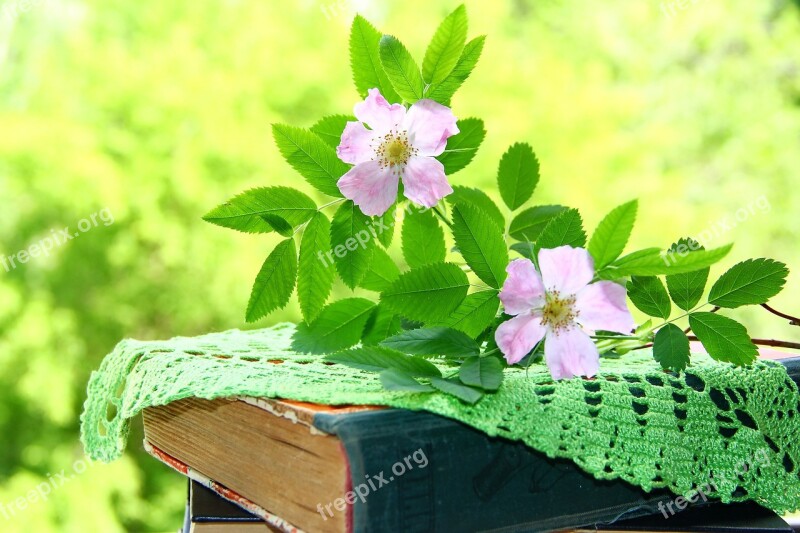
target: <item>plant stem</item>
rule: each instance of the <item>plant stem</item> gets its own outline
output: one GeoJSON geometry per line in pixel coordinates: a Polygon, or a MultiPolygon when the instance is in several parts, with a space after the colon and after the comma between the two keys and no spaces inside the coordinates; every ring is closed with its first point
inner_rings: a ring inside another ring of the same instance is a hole
{"type": "Polygon", "coordinates": [[[438,206],[435,206],[431,208],[436,215],[449,227],[452,228],[453,226],[452,221],[451,223],[439,209],[438,206]]]}
{"type": "Polygon", "coordinates": [[[776,310],[765,303],[760,305],[762,307],[771,313],[784,319],[788,320],[790,325],[796,326],[800,326],[800,318],[794,317],[776,310]]]}
{"type": "Polygon", "coordinates": [[[339,198],[321,206],[316,210],[320,211],[328,207],[344,201],[347,200],[344,198],[339,198]]]}

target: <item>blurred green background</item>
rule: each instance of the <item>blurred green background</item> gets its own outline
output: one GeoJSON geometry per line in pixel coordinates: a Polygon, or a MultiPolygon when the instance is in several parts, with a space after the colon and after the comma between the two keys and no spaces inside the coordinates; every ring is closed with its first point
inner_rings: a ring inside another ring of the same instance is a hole
{"type": "MultiPolygon", "coordinates": [[[[0,503],[6,506],[63,470],[69,476],[82,456],[77,427],[89,373],[122,337],[153,339],[241,327],[251,283],[274,241],[271,237],[239,235],[202,222],[200,217],[212,207],[248,187],[292,183],[314,194],[280,157],[269,136],[273,121],[308,126],[325,114],[349,112],[356,100],[347,57],[347,36],[353,12],[359,10],[386,32],[398,35],[419,59],[439,20],[459,3],[455,0],[356,1],[156,0],[5,0],[0,7],[0,256],[10,256],[103,210],[115,223],[100,221],[50,253],[7,271],[0,263],[0,503]]],[[[591,1],[467,0],[472,35],[490,34],[480,65],[453,102],[455,115],[483,117],[490,132],[474,164],[450,181],[492,190],[499,156],[512,141],[530,141],[541,160],[543,177],[534,200],[580,207],[590,231],[609,208],[638,196],[641,213],[631,246],[666,246],[681,235],[711,235],[706,244],[737,243],[726,264],[751,256],[772,256],[796,267],[775,306],[797,315],[800,279],[800,7],[791,1],[689,0],[591,1]]],[[[29,508],[0,518],[1,531],[175,531],[182,521],[185,482],[141,452],[138,422],[126,457],[110,465],[95,465],[29,508]]],[[[778,319],[757,311],[737,313],[757,336],[797,340],[797,333],[778,319]]],[[[300,316],[295,302],[255,327],[300,316]]]]}

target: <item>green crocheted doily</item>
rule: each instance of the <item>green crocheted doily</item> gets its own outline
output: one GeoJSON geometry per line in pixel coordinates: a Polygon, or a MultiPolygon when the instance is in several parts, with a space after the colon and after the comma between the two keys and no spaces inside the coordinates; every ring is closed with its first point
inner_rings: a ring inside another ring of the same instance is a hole
{"type": "Polygon", "coordinates": [[[236,396],[274,397],[328,404],[372,404],[427,411],[460,421],[490,435],[519,440],[551,457],[568,458],[599,479],[622,479],[648,490],[664,487],[683,495],[697,488],[726,502],[752,499],[780,513],[800,508],[800,489],[798,441],[800,434],[797,387],[780,364],[759,361],[747,369],[738,369],[694,354],[692,367],[680,377],[662,372],[646,350],[630,353],[619,360],[604,359],[596,380],[575,379],[553,382],[543,364],[528,370],[508,369],[501,389],[472,407],[441,393],[391,392],[384,390],[376,374],[322,362],[321,357],[298,354],[289,349],[294,325],[282,324],[268,330],[234,331],[159,342],[122,341],[91,377],[82,420],[82,440],[89,456],[107,462],[118,458],[125,448],[130,419],[147,407],[163,405],[186,397],[213,398],[236,396]]]}

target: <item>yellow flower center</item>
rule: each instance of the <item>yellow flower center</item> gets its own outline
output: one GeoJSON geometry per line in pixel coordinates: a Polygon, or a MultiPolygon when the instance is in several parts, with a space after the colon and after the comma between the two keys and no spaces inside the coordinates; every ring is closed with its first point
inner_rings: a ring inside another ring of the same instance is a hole
{"type": "Polygon", "coordinates": [[[411,146],[406,131],[392,131],[383,136],[376,151],[376,157],[380,163],[382,168],[400,166],[407,164],[410,158],[417,153],[417,150],[411,146]]]}
{"type": "Polygon", "coordinates": [[[558,291],[551,291],[546,294],[546,300],[543,310],[542,323],[549,326],[553,332],[557,333],[570,327],[578,316],[578,312],[575,308],[576,299],[574,295],[562,297],[558,291]]]}

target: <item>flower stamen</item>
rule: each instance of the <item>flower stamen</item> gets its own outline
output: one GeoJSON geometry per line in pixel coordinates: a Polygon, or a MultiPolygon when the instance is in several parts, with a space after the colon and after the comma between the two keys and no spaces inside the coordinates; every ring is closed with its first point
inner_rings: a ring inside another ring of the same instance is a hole
{"type": "Polygon", "coordinates": [[[542,312],[542,323],[548,326],[555,334],[568,329],[574,324],[579,312],[575,309],[576,297],[573,295],[563,296],[556,290],[551,290],[546,293],[546,300],[542,312]]]}
{"type": "Polygon", "coordinates": [[[393,130],[378,139],[379,143],[375,151],[375,158],[379,161],[381,168],[394,167],[402,167],[406,165],[411,157],[417,154],[418,150],[411,145],[406,131],[393,130]]]}

